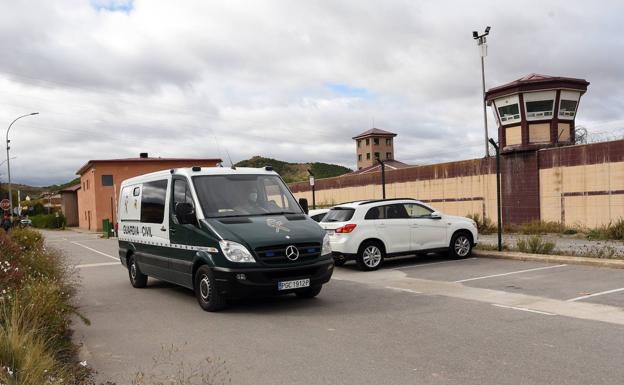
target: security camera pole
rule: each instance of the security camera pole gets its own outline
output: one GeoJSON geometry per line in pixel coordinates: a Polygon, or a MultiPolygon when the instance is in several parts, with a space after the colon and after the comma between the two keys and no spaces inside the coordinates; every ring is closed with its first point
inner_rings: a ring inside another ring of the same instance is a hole
{"type": "Polygon", "coordinates": [[[490,157],[488,140],[489,138],[488,132],[487,117],[486,107],[485,92],[486,94],[485,87],[484,62],[484,57],[487,56],[487,43],[486,37],[489,33],[491,27],[487,26],[484,33],[480,35],[477,31],[472,31],[473,39],[477,40],[478,46],[480,48],[481,64],[482,79],[483,105],[484,125],[485,129],[485,144],[486,156],[490,157]]]}
{"type": "Polygon", "coordinates": [[[489,142],[494,148],[496,152],[496,165],[497,187],[497,201],[498,223],[497,231],[498,233],[498,251],[502,251],[502,226],[501,203],[501,197],[500,174],[500,155],[499,148],[496,142],[490,137],[489,142]]]}
{"type": "Polygon", "coordinates": [[[315,209],[315,179],[314,175],[310,169],[308,169],[309,177],[309,183],[311,187],[312,193],[312,209],[315,209]]]}
{"type": "Polygon", "coordinates": [[[9,132],[13,124],[18,120],[25,117],[39,114],[37,111],[32,113],[28,114],[17,117],[9,126],[6,132],[6,142],[7,160],[6,158],[7,165],[8,179],[9,199],[10,205],[9,214],[12,221],[13,215],[13,211],[12,188],[11,183],[10,162],[10,158],[9,154],[10,148],[9,132]]]}

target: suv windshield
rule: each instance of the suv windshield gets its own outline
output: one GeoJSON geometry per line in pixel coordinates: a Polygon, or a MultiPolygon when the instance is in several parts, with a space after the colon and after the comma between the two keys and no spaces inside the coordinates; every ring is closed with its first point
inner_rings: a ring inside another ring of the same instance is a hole
{"type": "Polygon", "coordinates": [[[266,215],[291,213],[296,214],[302,214],[301,209],[290,192],[279,177],[274,175],[218,175],[216,176],[198,176],[193,178],[194,183],[199,202],[206,217],[220,217],[266,215]]]}
{"type": "Polygon", "coordinates": [[[342,222],[349,221],[353,216],[355,209],[339,207],[335,207],[330,210],[324,217],[321,222],[342,222]]]}

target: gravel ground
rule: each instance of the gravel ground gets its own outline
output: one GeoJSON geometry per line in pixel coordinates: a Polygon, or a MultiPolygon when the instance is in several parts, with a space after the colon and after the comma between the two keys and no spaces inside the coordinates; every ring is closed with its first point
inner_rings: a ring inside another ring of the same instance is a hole
{"type": "MultiPolygon", "coordinates": [[[[609,256],[612,252],[614,257],[624,258],[624,242],[620,241],[616,241],[590,240],[582,238],[578,235],[546,234],[540,236],[546,241],[555,243],[557,251],[574,255],[590,256],[595,255],[600,255],[609,256]]],[[[515,247],[517,240],[530,237],[530,235],[514,234],[503,234],[503,242],[510,246],[515,247]]],[[[479,242],[483,244],[496,245],[497,241],[497,234],[479,235],[479,242]]]]}

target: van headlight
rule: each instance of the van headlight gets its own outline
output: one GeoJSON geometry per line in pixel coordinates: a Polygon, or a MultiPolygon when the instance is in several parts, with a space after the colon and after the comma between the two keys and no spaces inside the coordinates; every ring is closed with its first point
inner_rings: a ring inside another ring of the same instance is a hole
{"type": "Polygon", "coordinates": [[[328,234],[325,234],[324,239],[323,237],[323,242],[322,246],[321,255],[325,255],[333,253],[332,252],[332,251],[330,243],[330,238],[328,234]]]}
{"type": "Polygon", "coordinates": [[[225,240],[221,240],[219,243],[222,251],[227,260],[238,263],[252,263],[256,262],[254,258],[246,247],[238,243],[231,241],[225,240]]]}

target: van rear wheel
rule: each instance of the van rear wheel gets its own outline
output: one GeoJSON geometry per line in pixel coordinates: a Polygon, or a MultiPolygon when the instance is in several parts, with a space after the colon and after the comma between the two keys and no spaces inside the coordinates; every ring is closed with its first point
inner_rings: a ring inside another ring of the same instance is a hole
{"type": "Polygon", "coordinates": [[[210,269],[206,265],[200,266],[195,275],[195,283],[194,288],[196,297],[201,308],[206,311],[211,312],[218,311],[225,307],[226,303],[225,297],[217,291],[214,275],[210,269]]]}
{"type": "Polygon", "coordinates": [[[146,287],[147,283],[148,276],[142,273],[136,262],[135,258],[131,254],[128,258],[128,270],[130,282],[134,288],[142,288],[146,287]]]}

